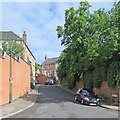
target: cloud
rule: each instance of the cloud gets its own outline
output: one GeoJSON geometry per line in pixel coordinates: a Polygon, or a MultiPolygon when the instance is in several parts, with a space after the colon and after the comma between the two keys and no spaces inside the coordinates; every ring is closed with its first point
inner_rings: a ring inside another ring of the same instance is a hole
{"type": "MultiPolygon", "coordinates": [[[[1,0],[4,2],[80,2],[81,0],[1,0]]],[[[89,2],[113,2],[117,1],[118,2],[120,0],[87,0],[89,2]]],[[[83,0],[84,1],[86,0],[83,0]]]]}
{"type": "Polygon", "coordinates": [[[27,42],[29,47],[33,53],[37,61],[43,61],[44,55],[46,55],[47,53],[48,57],[50,57],[59,56],[64,47],[61,46],[60,41],[57,37],[57,34],[56,29],[58,25],[63,25],[64,23],[64,10],[69,8],[71,4],[67,3],[59,3],[61,4],[55,3],[39,3],[35,2],[31,3],[25,3],[19,2],[21,3],[3,3],[3,7],[2,5],[3,11],[2,19],[4,22],[2,23],[3,29],[4,30],[10,30],[22,37],[22,32],[25,30],[27,34],[27,42]]]}
{"type": "MultiPolygon", "coordinates": [[[[56,29],[58,25],[63,25],[64,23],[64,14],[66,9],[68,9],[73,6],[76,8],[79,6],[79,1],[77,2],[53,2],[3,2],[2,5],[2,24],[3,30],[9,30],[14,32],[18,35],[22,37],[22,34],[24,30],[26,31],[27,35],[27,42],[28,46],[33,53],[33,54],[35,57],[37,62],[41,64],[41,63],[44,59],[45,54],[46,55],[49,57],[55,57],[59,56],[61,52],[64,48],[62,45],[61,47],[61,43],[60,39],[57,38],[57,34],[56,29]]],[[[0,20],[1,22],[1,18],[0,20]]]]}

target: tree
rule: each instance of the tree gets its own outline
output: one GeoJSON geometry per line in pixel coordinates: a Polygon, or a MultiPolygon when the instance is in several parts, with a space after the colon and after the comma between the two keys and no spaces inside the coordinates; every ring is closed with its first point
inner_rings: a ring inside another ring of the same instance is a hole
{"type": "Polygon", "coordinates": [[[12,48],[12,53],[13,57],[19,57],[17,56],[25,57],[23,56],[24,50],[24,48],[22,44],[22,40],[21,42],[19,41],[20,42],[19,44],[17,40],[14,41],[16,42],[12,42],[7,40],[3,40],[2,43],[2,52],[5,51],[9,54],[11,54],[11,46],[12,48]]]}
{"type": "Polygon", "coordinates": [[[41,71],[40,70],[40,64],[37,64],[35,61],[35,75],[37,78],[37,70],[41,71]]]}
{"type": "MultiPolygon", "coordinates": [[[[76,11],[73,7],[68,10],[65,10],[65,22],[64,26],[58,26],[57,28],[57,32],[58,38],[62,38],[61,43],[61,45],[64,45],[65,47],[58,61],[59,65],[58,70],[57,68],[58,77],[62,80],[63,77],[66,77],[70,88],[74,88],[76,81],[78,81],[81,73],[87,73],[87,71],[97,70],[96,68],[103,66],[107,63],[105,62],[113,59],[114,54],[118,55],[118,53],[120,49],[120,38],[118,38],[118,18],[119,14],[118,9],[118,5],[119,4],[115,3],[113,8],[109,11],[105,13],[105,9],[101,10],[101,9],[93,12],[95,13],[90,13],[89,9],[91,6],[87,1],[85,2],[80,2],[80,6],[76,11]]],[[[94,84],[94,82],[90,82],[88,83],[94,84]]],[[[92,79],[88,79],[88,81],[90,80],[92,79]]]]}

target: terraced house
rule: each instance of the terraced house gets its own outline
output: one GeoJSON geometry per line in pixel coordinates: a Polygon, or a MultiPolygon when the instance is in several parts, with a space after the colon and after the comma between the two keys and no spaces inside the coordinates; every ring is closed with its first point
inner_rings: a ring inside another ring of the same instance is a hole
{"type": "Polygon", "coordinates": [[[12,40],[17,40],[17,43],[22,43],[22,44],[24,48],[24,55],[20,57],[22,58],[22,59],[30,65],[30,73],[31,79],[32,77],[34,81],[35,79],[35,58],[31,51],[27,45],[27,35],[25,31],[24,32],[22,36],[23,37],[18,36],[18,35],[11,31],[0,31],[0,49],[2,49],[2,44],[1,43],[5,40],[9,41],[12,40]]]}
{"type": "Polygon", "coordinates": [[[57,81],[58,79],[57,75],[56,70],[58,66],[58,63],[56,63],[58,59],[58,57],[52,58],[47,58],[47,56],[45,56],[45,59],[41,65],[41,70],[42,74],[46,76],[48,78],[55,78],[57,81]]]}

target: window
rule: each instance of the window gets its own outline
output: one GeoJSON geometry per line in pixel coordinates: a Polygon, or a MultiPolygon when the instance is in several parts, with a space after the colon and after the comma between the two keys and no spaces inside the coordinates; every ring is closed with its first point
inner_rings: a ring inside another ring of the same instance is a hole
{"type": "Polygon", "coordinates": [[[56,72],[54,72],[54,76],[56,76],[56,72]]]}
{"type": "Polygon", "coordinates": [[[50,69],[50,63],[48,66],[48,69],[50,69]]]}
{"type": "Polygon", "coordinates": [[[42,65],[42,68],[45,69],[45,65],[42,65]]]}
{"type": "Polygon", "coordinates": [[[50,77],[50,71],[48,74],[48,77],[50,77]]]}
{"type": "Polygon", "coordinates": [[[33,69],[33,76],[35,76],[35,71],[33,69]]]}
{"type": "Polygon", "coordinates": [[[33,59],[33,66],[35,66],[35,63],[33,59]]]}
{"type": "Polygon", "coordinates": [[[31,54],[30,56],[30,63],[31,61],[31,54]]]}
{"type": "Polygon", "coordinates": [[[50,73],[52,74],[53,71],[51,69],[50,73]]]}
{"type": "Polygon", "coordinates": [[[43,76],[44,75],[44,71],[42,71],[43,76]]]}
{"type": "Polygon", "coordinates": [[[46,76],[46,70],[44,75],[46,76]]]}
{"type": "Polygon", "coordinates": [[[27,57],[27,63],[29,63],[29,57],[27,57]]]}

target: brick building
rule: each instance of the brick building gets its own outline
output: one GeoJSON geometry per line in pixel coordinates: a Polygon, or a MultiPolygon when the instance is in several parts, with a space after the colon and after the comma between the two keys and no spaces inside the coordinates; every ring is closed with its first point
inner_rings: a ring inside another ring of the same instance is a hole
{"type": "Polygon", "coordinates": [[[58,66],[58,63],[56,63],[58,59],[58,57],[52,58],[47,58],[47,56],[45,56],[45,59],[41,65],[41,70],[42,74],[46,76],[48,78],[55,78],[57,81],[58,79],[57,75],[56,70],[58,66]]]}

